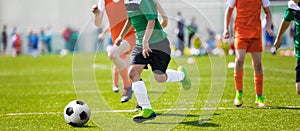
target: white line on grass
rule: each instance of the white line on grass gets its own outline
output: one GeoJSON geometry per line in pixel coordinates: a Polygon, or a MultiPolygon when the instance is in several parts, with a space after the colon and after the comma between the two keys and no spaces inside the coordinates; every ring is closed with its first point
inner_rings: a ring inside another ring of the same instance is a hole
{"type": "MultiPolygon", "coordinates": [[[[2,116],[18,116],[35,115],[52,115],[63,114],[63,112],[29,112],[25,113],[14,113],[0,114],[0,118],[2,116]]],[[[185,111],[190,110],[192,111],[199,110],[199,111],[204,109],[207,110],[214,110],[214,108],[180,108],[176,109],[160,109],[154,110],[158,112],[173,111],[185,111]]],[[[94,111],[91,113],[122,113],[135,112],[135,110],[102,110],[98,111],[94,111]]],[[[293,109],[293,108],[297,109],[300,108],[300,106],[283,106],[281,107],[277,107],[279,108],[273,107],[266,107],[262,109],[278,109],[287,108],[293,109]]],[[[252,109],[247,107],[243,108],[229,107],[218,107],[217,110],[235,110],[240,109],[252,109]]],[[[253,108],[255,108],[254,106],[253,108]]]]}

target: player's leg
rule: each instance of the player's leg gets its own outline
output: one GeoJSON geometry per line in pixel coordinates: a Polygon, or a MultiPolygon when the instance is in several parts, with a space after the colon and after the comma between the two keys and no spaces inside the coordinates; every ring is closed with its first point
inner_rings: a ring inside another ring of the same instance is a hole
{"type": "Polygon", "coordinates": [[[121,58],[121,54],[122,54],[130,50],[130,46],[129,43],[124,40],[124,42],[123,40],[120,46],[118,46],[114,45],[111,49],[108,55],[109,57],[117,68],[118,68],[119,71],[121,71],[125,68],[127,67],[126,64],[126,62],[121,58]]]}
{"type": "Polygon", "coordinates": [[[183,66],[179,66],[177,70],[167,69],[169,63],[171,58],[170,59],[170,55],[162,51],[154,50],[153,51],[151,54],[152,56],[152,61],[151,65],[155,80],[158,82],[182,82],[182,85],[185,90],[190,89],[191,85],[191,81],[184,67],[183,66]]]}
{"type": "Polygon", "coordinates": [[[153,119],[156,117],[156,113],[153,110],[151,106],[150,101],[148,97],[147,90],[144,82],[141,78],[140,76],[145,66],[146,65],[140,64],[133,64],[135,65],[131,65],[129,69],[129,74],[130,78],[132,81],[132,87],[137,100],[139,104],[142,108],[142,111],[138,114],[133,117],[133,119],[134,121],[139,123],[144,122],[144,121],[153,119]]]}
{"type": "Polygon", "coordinates": [[[234,80],[236,92],[235,101],[234,99],[234,104],[238,107],[242,105],[243,103],[242,96],[243,98],[243,84],[244,70],[243,70],[245,55],[246,55],[246,51],[244,50],[239,49],[235,51],[236,53],[235,63],[234,76],[234,80]]]}
{"type": "Polygon", "coordinates": [[[296,82],[296,91],[298,94],[299,96],[300,94],[300,82],[296,82]]]}
{"type": "Polygon", "coordinates": [[[261,59],[262,55],[261,52],[253,52],[252,54],[251,52],[252,59],[252,63],[254,70],[254,81],[256,93],[256,103],[257,103],[259,107],[263,107],[266,106],[266,103],[263,96],[263,81],[264,77],[263,72],[261,59]]]}
{"type": "Polygon", "coordinates": [[[113,92],[118,92],[119,90],[118,84],[119,80],[119,74],[118,70],[115,65],[113,65],[112,74],[113,83],[112,84],[112,88],[113,92]]]}
{"type": "Polygon", "coordinates": [[[109,57],[117,68],[118,68],[120,76],[121,76],[123,85],[123,92],[121,100],[122,103],[130,100],[132,96],[132,92],[131,83],[128,76],[128,65],[126,61],[129,59],[125,59],[121,58],[121,55],[130,50],[130,46],[128,42],[125,40],[120,44],[122,45],[118,46],[114,45],[110,51],[109,56],[109,57]]]}
{"type": "MultiPolygon", "coordinates": [[[[121,103],[123,103],[129,101],[132,97],[132,92],[133,94],[131,82],[128,75],[128,68],[124,68],[122,71],[118,71],[120,72],[120,75],[122,79],[123,86],[123,90],[122,94],[121,103]]],[[[126,65],[127,67],[127,64],[126,65]]]]}
{"type": "Polygon", "coordinates": [[[255,103],[257,103],[259,107],[263,107],[266,106],[266,103],[263,96],[263,82],[264,78],[262,64],[262,53],[261,53],[263,50],[262,44],[262,40],[259,38],[254,38],[249,41],[248,51],[251,52],[252,60],[252,65],[254,69],[254,81],[256,93],[256,99],[255,103]]]}
{"type": "Polygon", "coordinates": [[[296,90],[299,95],[300,95],[300,60],[297,60],[297,63],[295,71],[296,69],[296,90]]]}
{"type": "Polygon", "coordinates": [[[244,68],[243,70],[244,65],[244,61],[246,53],[247,48],[247,44],[248,40],[246,39],[235,38],[235,51],[236,55],[235,60],[234,79],[235,86],[236,92],[235,98],[234,101],[234,105],[238,107],[240,107],[243,103],[243,84],[244,68]]]}

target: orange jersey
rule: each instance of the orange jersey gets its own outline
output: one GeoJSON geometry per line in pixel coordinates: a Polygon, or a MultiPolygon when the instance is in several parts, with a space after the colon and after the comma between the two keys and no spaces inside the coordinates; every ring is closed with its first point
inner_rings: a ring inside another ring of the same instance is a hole
{"type": "MultiPolygon", "coordinates": [[[[112,41],[114,42],[121,32],[125,23],[127,19],[127,17],[126,8],[124,4],[124,0],[120,0],[117,2],[113,2],[117,0],[99,0],[99,4],[97,5],[100,7],[100,11],[103,5],[105,9],[107,14],[109,23],[110,25],[110,29],[112,37],[112,41]]],[[[128,36],[129,37],[135,36],[135,32],[133,28],[132,28],[124,38],[125,39],[127,40],[128,36]]],[[[130,41],[129,43],[132,45],[133,43],[135,46],[135,40],[134,43],[130,41]]]]}
{"type": "Polygon", "coordinates": [[[261,0],[237,0],[235,1],[236,13],[236,17],[234,25],[234,34],[235,38],[261,38],[262,31],[260,15],[262,4],[263,6],[263,1],[261,0]]]}

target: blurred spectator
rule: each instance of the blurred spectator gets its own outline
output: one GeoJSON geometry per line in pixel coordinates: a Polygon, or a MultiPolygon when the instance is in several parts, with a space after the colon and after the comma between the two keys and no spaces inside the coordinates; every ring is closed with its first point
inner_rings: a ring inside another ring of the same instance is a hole
{"type": "Polygon", "coordinates": [[[192,17],[191,22],[188,26],[187,28],[188,30],[188,38],[189,36],[188,43],[188,47],[191,48],[191,46],[192,40],[191,42],[192,37],[196,34],[194,33],[197,33],[198,29],[198,26],[195,21],[196,20],[195,17],[192,17]]]}
{"type": "Polygon", "coordinates": [[[215,35],[216,35],[214,31],[208,27],[206,29],[208,34],[208,38],[211,39],[215,39],[215,35]]]}
{"type": "Polygon", "coordinates": [[[178,11],[177,14],[177,19],[176,17],[177,23],[177,25],[175,29],[175,32],[177,36],[178,40],[175,44],[176,50],[176,51],[178,50],[180,51],[179,55],[182,55],[184,50],[184,36],[185,34],[184,29],[185,21],[183,17],[182,16],[180,11],[178,11]]]}
{"type": "Polygon", "coordinates": [[[72,30],[74,31],[71,31],[70,44],[70,50],[72,53],[76,51],[76,44],[79,34],[80,33],[76,30],[72,30]]]}
{"type": "Polygon", "coordinates": [[[17,27],[14,27],[12,32],[11,35],[11,40],[13,49],[12,56],[14,56],[14,57],[21,54],[22,52],[22,42],[20,34],[17,32],[17,27]]]}
{"type": "Polygon", "coordinates": [[[209,28],[207,28],[208,38],[206,41],[207,46],[206,47],[206,51],[208,54],[212,54],[212,52],[216,47],[216,45],[215,32],[209,28]]]}
{"type": "Polygon", "coordinates": [[[6,25],[3,25],[2,36],[1,35],[2,49],[2,54],[4,55],[6,52],[7,44],[8,40],[7,31],[6,33],[7,27],[6,25]]]}
{"type": "Polygon", "coordinates": [[[217,38],[216,47],[213,51],[212,54],[215,55],[221,55],[221,56],[228,52],[230,47],[229,46],[222,37],[221,35],[217,35],[217,38]]]}
{"type": "Polygon", "coordinates": [[[66,27],[63,32],[62,35],[63,38],[65,43],[64,44],[64,48],[62,52],[64,52],[68,53],[70,50],[70,46],[71,48],[70,44],[70,40],[72,33],[72,31],[70,27],[66,27]]]}
{"type": "Polygon", "coordinates": [[[44,30],[45,29],[41,29],[40,35],[41,45],[41,53],[44,54],[45,54],[47,49],[46,41],[47,37],[46,39],[46,34],[44,30]]]}
{"type": "Polygon", "coordinates": [[[190,54],[196,56],[202,55],[199,53],[202,51],[200,51],[202,47],[200,46],[202,46],[202,42],[197,34],[195,34],[191,39],[192,47],[191,45],[190,54]]]}
{"type": "Polygon", "coordinates": [[[42,53],[46,53],[46,50],[50,55],[52,52],[52,44],[51,46],[52,42],[51,44],[52,40],[52,33],[51,26],[47,26],[46,31],[43,29],[41,31],[40,38],[41,36],[42,48],[42,53]]]}
{"type": "Polygon", "coordinates": [[[29,31],[29,33],[27,37],[28,38],[28,42],[29,54],[31,54],[35,57],[37,57],[39,53],[38,47],[39,41],[39,39],[38,32],[33,30],[33,28],[30,28],[29,31]]]}
{"type": "Polygon", "coordinates": [[[99,33],[98,37],[99,43],[100,44],[99,47],[100,49],[101,44],[103,47],[103,42],[105,38],[106,34],[107,36],[109,41],[107,42],[109,42],[106,48],[106,51],[109,52],[111,51],[109,50],[113,47],[113,43],[112,38],[110,31],[110,28],[106,28],[105,30],[100,33],[99,33]]]}
{"type": "MultiPolygon", "coordinates": [[[[274,40],[274,36],[272,35],[271,37],[269,34],[265,29],[266,29],[267,24],[265,24],[264,29],[265,43],[265,51],[270,52],[271,52],[271,50],[274,40]]],[[[274,31],[274,25],[272,22],[271,26],[271,30],[274,31]]]]}

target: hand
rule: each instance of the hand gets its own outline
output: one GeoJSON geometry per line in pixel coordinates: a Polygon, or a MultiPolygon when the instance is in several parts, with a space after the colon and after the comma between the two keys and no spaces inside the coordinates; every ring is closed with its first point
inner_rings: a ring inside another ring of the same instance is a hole
{"type": "Polygon", "coordinates": [[[277,51],[281,46],[281,43],[277,38],[274,43],[274,45],[276,48],[277,51]]]}
{"type": "Polygon", "coordinates": [[[96,15],[100,14],[100,11],[97,5],[94,4],[92,7],[92,11],[94,15],[96,15]]]}
{"type": "Polygon", "coordinates": [[[162,28],[166,28],[168,24],[168,18],[164,16],[163,17],[163,18],[160,24],[161,24],[162,28]]]}
{"type": "Polygon", "coordinates": [[[119,46],[121,44],[122,40],[121,36],[120,38],[119,36],[115,41],[115,45],[119,46]]]}
{"type": "Polygon", "coordinates": [[[161,27],[163,28],[167,28],[166,27],[168,23],[169,22],[163,21],[161,23],[161,27]]]}
{"type": "Polygon", "coordinates": [[[266,31],[270,36],[273,36],[273,32],[271,28],[267,28],[266,31]]]}
{"type": "Polygon", "coordinates": [[[227,29],[225,29],[223,33],[223,38],[226,39],[230,38],[230,31],[227,29]]]}
{"type": "Polygon", "coordinates": [[[104,34],[102,33],[98,35],[98,39],[101,40],[105,39],[104,38],[104,34]]]}
{"type": "Polygon", "coordinates": [[[149,44],[147,43],[145,44],[143,44],[143,49],[142,54],[144,58],[146,58],[150,56],[150,54],[148,54],[152,52],[151,48],[149,48],[149,44]]]}

